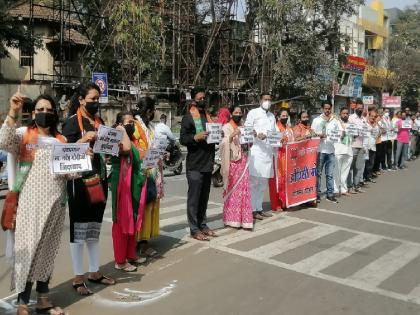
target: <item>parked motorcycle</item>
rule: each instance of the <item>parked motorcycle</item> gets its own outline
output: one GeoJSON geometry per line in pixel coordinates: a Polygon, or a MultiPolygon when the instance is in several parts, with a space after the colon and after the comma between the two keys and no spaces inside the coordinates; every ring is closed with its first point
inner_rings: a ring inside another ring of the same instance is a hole
{"type": "Polygon", "coordinates": [[[212,173],[212,182],[214,187],[223,187],[223,178],[221,174],[221,159],[219,149],[217,145],[216,147],[215,158],[214,165],[212,173]]]}
{"type": "Polygon", "coordinates": [[[165,156],[163,159],[163,168],[167,170],[172,171],[175,175],[179,175],[182,173],[183,169],[183,163],[184,159],[185,159],[180,147],[178,140],[174,142],[169,144],[166,150],[168,153],[169,158],[168,160],[165,156]]]}

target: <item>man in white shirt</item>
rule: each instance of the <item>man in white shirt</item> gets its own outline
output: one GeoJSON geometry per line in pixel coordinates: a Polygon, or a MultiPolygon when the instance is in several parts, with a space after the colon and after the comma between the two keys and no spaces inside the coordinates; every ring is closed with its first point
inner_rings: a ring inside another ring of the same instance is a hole
{"type": "Polygon", "coordinates": [[[171,129],[166,124],[167,120],[167,116],[164,114],[163,113],[160,117],[160,122],[155,125],[155,137],[158,138],[165,138],[165,137],[170,141],[175,141],[175,138],[171,131],[171,129]]]}
{"type": "Polygon", "coordinates": [[[335,186],[334,190],[346,196],[351,195],[348,193],[347,180],[352,162],[353,158],[352,143],[352,137],[347,134],[346,131],[348,124],[349,115],[349,111],[347,107],[343,107],[340,111],[339,127],[342,132],[342,136],[339,142],[334,143],[335,153],[336,159],[335,186]]]}
{"type": "Polygon", "coordinates": [[[253,215],[255,219],[262,220],[264,216],[271,216],[271,215],[262,211],[263,198],[268,187],[268,179],[274,176],[273,163],[273,150],[270,144],[268,144],[266,140],[268,131],[276,131],[275,126],[276,122],[275,117],[269,110],[271,106],[271,95],[268,93],[262,93],[260,97],[260,107],[253,109],[248,113],[245,124],[247,126],[253,126],[254,132],[256,136],[253,145],[250,150],[249,159],[250,186],[251,190],[251,196],[253,211],[253,215]]]}
{"type": "Polygon", "coordinates": [[[392,169],[392,144],[393,138],[392,125],[390,117],[390,113],[389,109],[385,108],[381,119],[378,124],[380,129],[381,135],[381,149],[380,166],[382,170],[389,171],[392,169]]]}
{"type": "Polygon", "coordinates": [[[330,135],[339,128],[338,122],[332,114],[332,107],[331,103],[326,101],[322,105],[323,114],[314,119],[311,127],[314,131],[321,139],[318,149],[317,166],[317,202],[321,202],[321,185],[322,171],[325,166],[325,171],[327,191],[327,200],[338,204],[338,202],[334,195],[334,179],[335,157],[335,151],[333,141],[330,140],[330,135]]]}

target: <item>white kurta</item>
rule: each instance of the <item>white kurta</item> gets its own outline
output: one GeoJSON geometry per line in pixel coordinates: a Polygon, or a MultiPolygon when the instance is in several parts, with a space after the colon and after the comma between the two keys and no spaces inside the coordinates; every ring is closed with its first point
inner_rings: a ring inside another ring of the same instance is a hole
{"type": "MultiPolygon", "coordinates": [[[[273,177],[273,150],[266,140],[261,140],[255,137],[253,146],[251,148],[249,156],[249,171],[251,176],[267,178],[273,177]]],[[[267,112],[260,107],[249,111],[245,124],[247,126],[253,126],[253,127],[257,134],[262,133],[266,136],[268,131],[276,131],[275,124],[276,126],[275,116],[271,112],[267,112]]]]}

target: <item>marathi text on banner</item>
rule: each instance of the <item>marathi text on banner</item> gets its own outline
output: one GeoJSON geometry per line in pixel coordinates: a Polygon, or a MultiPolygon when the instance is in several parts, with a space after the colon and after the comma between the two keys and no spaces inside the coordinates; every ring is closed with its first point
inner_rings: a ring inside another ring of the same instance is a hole
{"type": "Polygon", "coordinates": [[[121,141],[123,134],[124,133],[120,130],[102,125],[101,124],[98,130],[98,135],[94,145],[93,150],[96,153],[101,153],[116,156],[119,154],[119,144],[121,141]]]}
{"type": "Polygon", "coordinates": [[[161,151],[160,149],[152,148],[148,150],[142,162],[142,167],[143,169],[156,168],[161,157],[161,151]]]}
{"type": "Polygon", "coordinates": [[[222,124],[218,123],[206,123],[206,131],[208,132],[207,143],[212,144],[210,143],[215,143],[217,144],[221,142],[222,138],[222,124]]]}
{"type": "Polygon", "coordinates": [[[342,131],[339,129],[331,129],[333,130],[329,130],[327,137],[327,141],[329,141],[335,143],[339,143],[341,140],[342,135],[342,131]]]}
{"type": "Polygon", "coordinates": [[[359,129],[356,124],[352,124],[350,122],[347,126],[345,131],[347,135],[352,136],[359,136],[359,129]]]}
{"type": "Polygon", "coordinates": [[[402,123],[402,128],[405,129],[412,129],[412,125],[411,121],[406,119],[407,120],[403,120],[402,123]]]}
{"type": "Polygon", "coordinates": [[[282,145],[281,141],[283,137],[283,133],[278,131],[268,131],[267,134],[267,140],[268,144],[274,147],[281,147],[282,145]]]}
{"type": "Polygon", "coordinates": [[[251,126],[245,126],[243,127],[239,127],[241,133],[240,136],[240,144],[248,144],[253,143],[254,139],[254,134],[253,127],[251,126]]]}
{"type": "Polygon", "coordinates": [[[88,143],[84,143],[82,144],[54,144],[52,148],[52,153],[51,170],[53,174],[68,174],[72,173],[90,171],[92,170],[91,160],[86,151],[90,148],[88,143]]]}
{"type": "Polygon", "coordinates": [[[317,168],[316,164],[317,158],[317,150],[320,142],[320,138],[315,138],[292,143],[286,144],[286,172],[287,176],[286,183],[286,207],[292,207],[308,202],[316,200],[316,194],[317,168]]]}

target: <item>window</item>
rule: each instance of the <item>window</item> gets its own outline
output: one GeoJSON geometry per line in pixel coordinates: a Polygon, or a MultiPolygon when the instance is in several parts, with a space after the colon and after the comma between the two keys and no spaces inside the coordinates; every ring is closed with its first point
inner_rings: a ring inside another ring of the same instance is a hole
{"type": "Polygon", "coordinates": [[[20,48],[20,65],[21,67],[28,66],[32,66],[33,62],[33,55],[32,50],[30,47],[20,48]]]}

